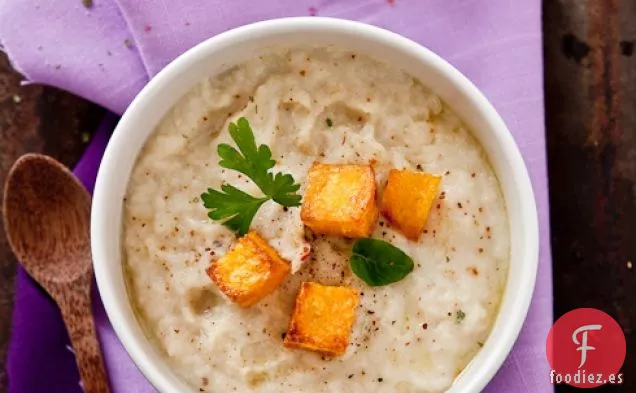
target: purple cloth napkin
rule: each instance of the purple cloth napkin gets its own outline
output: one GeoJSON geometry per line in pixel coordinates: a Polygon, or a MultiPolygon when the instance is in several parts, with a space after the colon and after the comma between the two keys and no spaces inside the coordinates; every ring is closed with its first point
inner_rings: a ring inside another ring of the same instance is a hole
{"type": "MultiPolygon", "coordinates": [[[[387,28],[421,43],[439,54],[467,75],[488,97],[503,116],[520,147],[530,172],[538,203],[541,237],[540,266],[535,294],[526,323],[513,351],[486,391],[491,392],[552,392],[545,353],[545,341],[553,319],[544,130],[542,76],[541,0],[281,0],[183,1],[147,0],[93,0],[90,9],[83,0],[4,0],[0,5],[0,44],[9,55],[15,67],[25,75],[26,81],[57,86],[100,104],[119,115],[152,75],[189,47],[215,34],[246,23],[283,16],[318,15],[357,20],[387,28]]],[[[53,303],[21,270],[18,277],[13,327],[8,359],[9,391],[13,393],[80,392],[79,379],[63,324],[53,303]]],[[[113,393],[155,391],[134,366],[116,337],[96,293],[94,311],[113,393]]],[[[97,133],[75,172],[91,191],[106,141],[117,118],[109,117],[97,133]]]]}

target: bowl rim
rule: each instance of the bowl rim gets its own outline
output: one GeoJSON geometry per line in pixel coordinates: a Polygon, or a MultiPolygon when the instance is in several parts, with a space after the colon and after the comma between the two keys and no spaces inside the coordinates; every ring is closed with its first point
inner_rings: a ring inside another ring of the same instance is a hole
{"type": "MultiPolygon", "coordinates": [[[[138,93],[121,118],[112,135],[103,156],[95,184],[91,216],[91,247],[93,251],[93,262],[97,285],[108,318],[118,338],[137,367],[155,388],[163,392],[174,392],[182,390],[183,386],[178,386],[172,377],[162,375],[158,361],[152,359],[152,355],[145,352],[135,338],[133,330],[138,321],[125,312],[113,285],[115,279],[108,269],[109,262],[106,257],[109,237],[108,233],[109,222],[107,209],[102,208],[110,203],[109,185],[122,180],[109,163],[120,158],[118,153],[125,144],[131,116],[150,101],[161,87],[200,60],[214,52],[220,44],[227,45],[233,41],[299,29],[329,30],[341,33],[365,35],[367,40],[378,41],[414,55],[421,61],[434,67],[462,92],[491,125],[493,135],[501,144],[514,174],[519,191],[524,197],[520,201],[522,219],[526,227],[524,241],[522,268],[525,280],[516,288],[512,311],[504,317],[508,322],[501,322],[501,304],[486,343],[457,378],[461,379],[469,366],[479,358],[479,366],[470,373],[471,380],[464,380],[460,387],[456,381],[447,392],[477,392],[482,390],[491,380],[505,361],[518,337],[528,312],[534,291],[539,261],[539,240],[538,217],[533,189],[527,169],[520,151],[504,121],[489,101],[472,82],[452,65],[424,46],[398,34],[382,28],[360,22],[326,17],[287,17],[256,22],[231,29],[207,39],[184,52],[165,67],[138,93]],[[497,324],[502,324],[503,335],[494,342],[490,339],[497,324]]],[[[509,271],[502,301],[508,297],[509,271]]]]}

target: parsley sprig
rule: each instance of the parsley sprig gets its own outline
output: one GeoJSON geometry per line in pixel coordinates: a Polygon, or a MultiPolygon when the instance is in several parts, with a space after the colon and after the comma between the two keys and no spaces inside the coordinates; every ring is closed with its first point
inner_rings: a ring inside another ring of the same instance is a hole
{"type": "Polygon", "coordinates": [[[301,196],[296,193],[300,187],[290,174],[277,173],[273,175],[270,171],[275,165],[270,148],[266,145],[257,146],[253,132],[246,118],[241,117],[236,123],[229,123],[229,131],[232,138],[239,150],[227,144],[219,144],[218,153],[221,160],[218,164],[225,168],[241,172],[251,179],[260,189],[265,196],[259,197],[253,196],[229,184],[223,184],[220,191],[208,188],[207,192],[201,195],[204,207],[209,209],[208,215],[212,220],[219,221],[240,235],[246,234],[255,215],[259,209],[265,202],[272,200],[281,205],[287,207],[299,206],[301,202],[301,196]]]}

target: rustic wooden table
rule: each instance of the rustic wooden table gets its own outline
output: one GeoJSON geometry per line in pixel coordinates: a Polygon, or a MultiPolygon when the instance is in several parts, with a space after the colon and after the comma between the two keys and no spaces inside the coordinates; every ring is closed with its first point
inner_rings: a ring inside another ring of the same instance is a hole
{"type": "MultiPolygon", "coordinates": [[[[636,0],[545,0],[544,5],[544,41],[547,130],[555,300],[555,318],[577,307],[594,307],[604,310],[614,317],[624,329],[628,346],[628,354],[623,369],[625,384],[621,386],[604,386],[599,391],[636,392],[636,270],[636,241],[629,238],[636,234],[636,69],[635,43],[636,25],[631,21],[636,15],[636,0]]],[[[71,166],[78,160],[87,141],[103,114],[102,110],[82,100],[54,89],[35,86],[19,87],[20,78],[9,66],[5,58],[0,57],[0,192],[9,166],[19,155],[31,151],[44,152],[71,166]]],[[[5,240],[0,222],[0,366],[0,393],[6,385],[4,360],[9,331],[15,262],[5,240]]],[[[575,391],[561,385],[558,392],[575,391]]]]}
{"type": "Polygon", "coordinates": [[[636,2],[629,0],[545,0],[544,5],[544,43],[548,162],[550,191],[555,318],[578,307],[593,307],[606,311],[618,321],[625,333],[627,344],[627,357],[622,370],[625,375],[625,385],[605,387],[600,391],[636,392],[636,292],[636,266],[636,242],[632,236],[636,235],[636,59],[634,52],[636,36],[636,2]]]}

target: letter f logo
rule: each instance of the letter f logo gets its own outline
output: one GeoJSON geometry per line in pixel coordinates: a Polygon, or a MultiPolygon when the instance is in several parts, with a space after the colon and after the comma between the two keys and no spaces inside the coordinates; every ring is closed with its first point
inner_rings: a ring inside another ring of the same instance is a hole
{"type": "Polygon", "coordinates": [[[572,336],[572,339],[575,344],[580,345],[576,350],[581,352],[581,361],[579,367],[579,369],[585,364],[586,360],[586,354],[588,350],[595,350],[596,348],[587,345],[588,333],[589,330],[599,330],[603,327],[600,325],[586,325],[582,326],[575,330],[572,336]],[[577,334],[582,332],[582,338],[581,342],[578,341],[577,334]]]}

